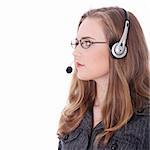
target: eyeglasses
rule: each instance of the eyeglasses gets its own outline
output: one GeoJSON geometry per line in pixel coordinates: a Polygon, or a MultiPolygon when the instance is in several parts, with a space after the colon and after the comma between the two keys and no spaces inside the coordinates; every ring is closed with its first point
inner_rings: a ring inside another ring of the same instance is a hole
{"type": "Polygon", "coordinates": [[[82,39],[80,40],[76,39],[73,41],[71,41],[71,45],[74,50],[79,44],[80,44],[83,49],[87,49],[93,45],[93,44],[97,44],[108,43],[106,42],[94,42],[88,39],[82,39]]]}

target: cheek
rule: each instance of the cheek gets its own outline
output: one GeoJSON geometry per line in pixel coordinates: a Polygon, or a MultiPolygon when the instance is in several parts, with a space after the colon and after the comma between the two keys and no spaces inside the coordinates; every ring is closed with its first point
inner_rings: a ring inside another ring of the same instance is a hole
{"type": "Polygon", "coordinates": [[[108,50],[104,49],[106,50],[99,51],[92,54],[87,57],[85,58],[87,58],[86,63],[87,61],[87,69],[89,73],[90,76],[94,78],[102,76],[108,73],[109,71],[109,54],[108,50]]]}
{"type": "Polygon", "coordinates": [[[85,68],[81,68],[81,69],[77,71],[77,77],[82,80],[94,80],[103,76],[109,73],[109,50],[107,49],[102,49],[100,50],[93,50],[85,54],[84,53],[83,61],[85,65],[85,68]]]}

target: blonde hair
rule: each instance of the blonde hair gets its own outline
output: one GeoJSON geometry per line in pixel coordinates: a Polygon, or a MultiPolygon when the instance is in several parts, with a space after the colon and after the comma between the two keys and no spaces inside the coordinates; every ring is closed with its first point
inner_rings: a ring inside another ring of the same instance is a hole
{"type": "MultiPolygon", "coordinates": [[[[145,100],[149,100],[150,92],[149,94],[150,88],[149,79],[150,75],[148,65],[148,48],[147,48],[143,32],[139,23],[135,16],[130,12],[128,12],[129,16],[130,23],[130,27],[127,41],[128,53],[126,57],[122,59],[113,59],[110,53],[109,60],[109,81],[108,88],[102,113],[103,119],[104,129],[103,133],[99,136],[99,140],[102,140],[104,144],[107,144],[112,135],[119,129],[126,124],[133,114],[133,112],[139,109],[143,104],[145,100]]],[[[58,134],[62,136],[72,131],[79,126],[80,123],[83,118],[86,111],[87,111],[88,107],[92,105],[96,96],[96,85],[95,81],[83,81],[77,78],[76,71],[75,69],[73,76],[68,98],[68,103],[62,112],[59,124],[58,134]]],[[[86,17],[100,19],[103,23],[106,36],[111,48],[114,43],[120,40],[124,28],[125,14],[122,8],[116,7],[106,7],[108,8],[94,9],[89,11],[82,16],[78,27],[78,29],[86,17]]]]}

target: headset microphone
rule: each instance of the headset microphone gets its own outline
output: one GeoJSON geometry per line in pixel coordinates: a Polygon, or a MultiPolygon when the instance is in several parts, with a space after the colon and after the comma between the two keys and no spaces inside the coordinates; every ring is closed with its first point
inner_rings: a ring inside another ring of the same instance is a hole
{"type": "Polygon", "coordinates": [[[71,73],[72,71],[73,70],[71,66],[68,66],[66,69],[67,74],[68,73],[71,73]]]}
{"type": "Polygon", "coordinates": [[[71,64],[71,65],[66,68],[66,71],[68,74],[72,72],[73,68],[71,67],[72,63],[71,64]]]}

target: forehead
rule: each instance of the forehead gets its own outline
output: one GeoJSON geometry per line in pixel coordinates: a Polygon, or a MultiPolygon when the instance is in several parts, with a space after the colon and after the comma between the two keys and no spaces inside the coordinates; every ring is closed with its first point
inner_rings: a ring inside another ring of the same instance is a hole
{"type": "Polygon", "coordinates": [[[81,24],[77,33],[77,38],[80,39],[83,37],[88,37],[86,36],[101,40],[105,40],[106,38],[104,32],[102,21],[94,18],[86,18],[81,24]]]}

